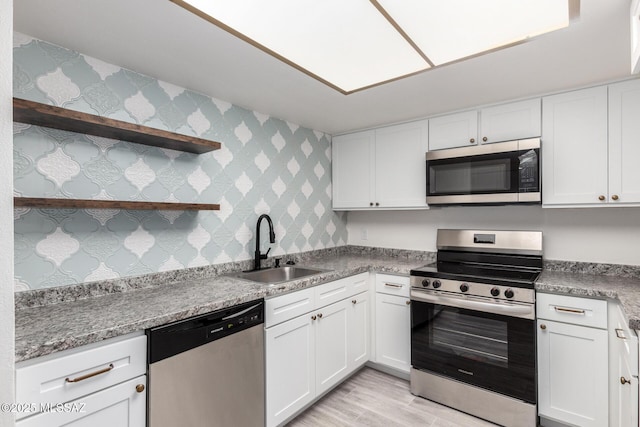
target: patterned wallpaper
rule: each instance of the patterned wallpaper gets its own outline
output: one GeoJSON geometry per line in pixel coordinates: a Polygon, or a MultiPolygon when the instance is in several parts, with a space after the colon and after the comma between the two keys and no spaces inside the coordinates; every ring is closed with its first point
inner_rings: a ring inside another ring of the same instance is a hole
{"type": "MultiPolygon", "coordinates": [[[[224,102],[15,32],[14,37],[14,96],[222,142],[222,149],[202,155],[198,155],[29,125],[14,123],[14,194],[19,196],[220,203],[221,211],[144,211],[76,209],[15,209],[15,290],[23,290],[48,287],[249,259],[253,256],[256,219],[261,213],[269,213],[275,224],[276,239],[269,256],[344,245],[347,241],[346,217],[331,210],[331,153],[330,136],[224,102]]],[[[261,229],[263,252],[269,246],[266,222],[261,229]]]]}

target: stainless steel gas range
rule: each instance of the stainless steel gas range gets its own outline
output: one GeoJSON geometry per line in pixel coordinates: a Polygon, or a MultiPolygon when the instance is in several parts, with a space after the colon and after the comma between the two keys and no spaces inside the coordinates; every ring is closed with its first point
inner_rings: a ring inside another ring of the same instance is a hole
{"type": "Polygon", "coordinates": [[[542,233],[537,231],[437,230],[437,262],[411,271],[411,392],[415,394],[508,427],[536,426],[535,303],[534,284],[542,268],[542,233]]]}

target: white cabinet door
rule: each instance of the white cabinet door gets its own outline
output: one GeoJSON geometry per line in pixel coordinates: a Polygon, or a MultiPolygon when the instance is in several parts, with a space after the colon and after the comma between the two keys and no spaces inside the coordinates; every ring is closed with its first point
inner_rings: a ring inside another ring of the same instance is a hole
{"type": "Polygon", "coordinates": [[[640,1],[636,0],[633,0],[631,6],[631,73],[636,74],[640,73],[640,1]]]}
{"type": "Polygon", "coordinates": [[[344,300],[317,310],[315,324],[316,350],[316,394],[320,395],[338,383],[348,374],[348,316],[350,301],[344,300]]]}
{"type": "Polygon", "coordinates": [[[478,143],[477,139],[478,121],[478,114],[476,110],[459,113],[433,118],[429,120],[429,151],[442,149],[474,145],[478,143]]]}
{"type": "Polygon", "coordinates": [[[537,331],[537,349],[539,397],[538,402],[539,415],[553,420],[583,427],[600,427],[608,425],[608,349],[607,330],[585,327],[539,319],[537,331]]]}
{"type": "Polygon", "coordinates": [[[428,149],[428,120],[420,121],[382,128],[375,131],[375,196],[374,205],[381,208],[426,207],[426,167],[425,154],[428,149]]]}
{"type": "Polygon", "coordinates": [[[352,372],[369,360],[370,352],[370,338],[369,315],[370,315],[369,296],[369,292],[364,292],[349,298],[348,336],[348,357],[349,371],[352,372]]]}
{"type": "Polygon", "coordinates": [[[410,369],[411,360],[410,349],[410,302],[409,298],[398,296],[376,293],[376,362],[385,365],[389,366],[408,373],[410,369]]]}
{"type": "Polygon", "coordinates": [[[639,165],[640,157],[640,80],[632,80],[608,86],[609,88],[609,203],[640,203],[640,169],[639,165]]]}
{"type": "Polygon", "coordinates": [[[480,122],[478,128],[478,137],[481,144],[530,138],[541,136],[541,102],[539,98],[530,100],[522,101],[485,108],[480,110],[480,122]]]}
{"type": "Polygon", "coordinates": [[[83,427],[146,427],[146,391],[139,392],[135,389],[139,385],[146,386],[146,374],[136,378],[89,395],[68,403],[64,412],[55,412],[55,405],[51,412],[43,413],[19,420],[16,424],[17,427],[55,427],[60,426],[83,427]]]}
{"type": "Polygon", "coordinates": [[[334,137],[332,141],[332,174],[333,208],[336,209],[369,207],[374,199],[374,164],[375,160],[374,151],[374,131],[366,131],[334,137]]]}
{"type": "Polygon", "coordinates": [[[638,339],[635,331],[629,329],[627,321],[619,303],[609,302],[609,373],[610,411],[609,426],[638,426],[638,339]]]}
{"type": "Polygon", "coordinates": [[[608,198],[607,145],[607,86],[593,88],[560,94],[543,98],[542,150],[543,205],[580,204],[590,204],[605,203],[608,198]]]}
{"type": "Polygon", "coordinates": [[[311,314],[298,317],[265,330],[266,391],[267,427],[276,426],[314,400],[316,394],[315,389],[315,370],[316,356],[314,329],[314,323],[311,318],[311,314]]]}

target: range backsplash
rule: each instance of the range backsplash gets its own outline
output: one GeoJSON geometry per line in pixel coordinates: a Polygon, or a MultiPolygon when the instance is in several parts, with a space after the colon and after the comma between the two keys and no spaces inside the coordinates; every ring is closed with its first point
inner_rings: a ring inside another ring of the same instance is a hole
{"type": "MultiPolygon", "coordinates": [[[[14,123],[14,194],[27,197],[100,198],[106,199],[219,203],[222,208],[217,212],[145,211],[70,209],[15,209],[15,290],[43,288],[250,259],[254,250],[255,221],[260,214],[269,213],[274,220],[277,241],[269,255],[278,255],[345,245],[347,241],[346,216],[331,210],[331,136],[224,102],[15,32],[14,37],[14,96],[85,112],[219,141],[223,148],[211,153],[197,155],[18,123],[14,123]]],[[[269,241],[263,226],[262,242],[269,241]]]]}

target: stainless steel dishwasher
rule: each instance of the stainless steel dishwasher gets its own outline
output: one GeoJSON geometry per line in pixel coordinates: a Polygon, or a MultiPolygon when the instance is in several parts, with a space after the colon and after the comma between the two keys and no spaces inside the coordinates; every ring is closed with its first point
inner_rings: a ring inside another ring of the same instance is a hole
{"type": "Polygon", "coordinates": [[[147,330],[148,342],[148,427],[154,427],[228,427],[261,427],[265,425],[264,374],[264,301],[259,300],[176,322],[147,330]]]}

